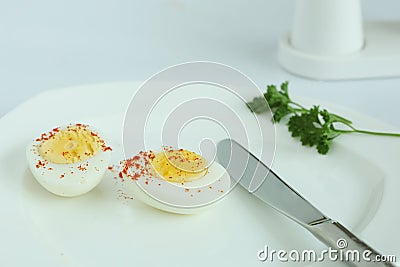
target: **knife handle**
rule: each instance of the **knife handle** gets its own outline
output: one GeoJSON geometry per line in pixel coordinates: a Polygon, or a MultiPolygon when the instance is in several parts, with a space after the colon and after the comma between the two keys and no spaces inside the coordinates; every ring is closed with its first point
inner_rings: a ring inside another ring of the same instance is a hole
{"type": "Polygon", "coordinates": [[[325,221],[311,225],[307,225],[306,228],[316,237],[330,248],[337,251],[338,258],[337,261],[343,260],[342,262],[355,266],[396,266],[389,262],[383,262],[379,261],[382,255],[358,238],[341,224],[338,222],[330,219],[325,221]],[[356,253],[359,255],[359,261],[353,258],[357,259],[356,253]]]}

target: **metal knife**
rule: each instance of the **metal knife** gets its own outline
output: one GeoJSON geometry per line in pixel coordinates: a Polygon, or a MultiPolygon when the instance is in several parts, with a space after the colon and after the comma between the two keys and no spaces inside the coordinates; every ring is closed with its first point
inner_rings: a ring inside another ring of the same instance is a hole
{"type": "Polygon", "coordinates": [[[254,195],[264,202],[268,204],[278,211],[296,222],[305,228],[322,242],[332,249],[343,250],[343,253],[354,251],[358,251],[360,256],[360,262],[348,261],[346,263],[357,266],[395,266],[388,262],[371,262],[382,255],[362,241],[353,234],[340,223],[327,217],[286,183],[256,157],[234,140],[230,139],[224,139],[217,144],[217,156],[218,160],[226,169],[232,178],[254,195]],[[345,240],[346,244],[338,244],[339,240],[345,240]],[[370,263],[367,259],[371,259],[370,263]]]}

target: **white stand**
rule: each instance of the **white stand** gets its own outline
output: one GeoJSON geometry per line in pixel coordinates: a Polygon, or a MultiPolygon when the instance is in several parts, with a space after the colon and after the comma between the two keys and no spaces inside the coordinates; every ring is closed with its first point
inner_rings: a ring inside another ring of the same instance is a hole
{"type": "Polygon", "coordinates": [[[331,80],[388,77],[400,76],[400,22],[383,22],[367,23],[362,27],[361,5],[360,0],[297,0],[294,23],[293,32],[282,37],[279,44],[279,63],[288,71],[301,76],[314,79],[331,80]]]}

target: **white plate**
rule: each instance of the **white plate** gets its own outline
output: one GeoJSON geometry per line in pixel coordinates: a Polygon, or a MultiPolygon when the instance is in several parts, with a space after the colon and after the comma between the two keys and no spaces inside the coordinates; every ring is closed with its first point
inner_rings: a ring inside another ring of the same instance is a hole
{"type": "MultiPolygon", "coordinates": [[[[271,249],[319,249],[324,247],[302,228],[264,204],[248,195],[243,189],[236,188],[219,204],[201,214],[185,216],[161,212],[134,200],[125,199],[119,190],[122,186],[113,179],[114,173],[108,173],[99,187],[84,196],[76,198],[65,198],[54,196],[43,189],[33,178],[27,167],[25,156],[25,147],[31,139],[43,131],[68,122],[79,122],[90,123],[109,136],[116,151],[121,147],[123,115],[133,93],[138,87],[139,83],[115,83],[109,84],[74,87],[45,92],[21,105],[0,119],[0,177],[1,245],[0,266],[23,266],[40,264],[44,266],[168,266],[254,266],[262,264],[257,260],[257,252],[266,245],[271,249]]],[[[397,227],[400,217],[398,210],[400,183],[399,177],[400,139],[357,135],[339,137],[328,156],[321,156],[312,149],[303,147],[289,136],[285,126],[277,125],[277,152],[273,167],[289,183],[325,213],[341,222],[381,252],[400,256],[400,232],[397,227]]],[[[377,121],[351,111],[332,106],[331,110],[343,114],[357,122],[357,126],[370,129],[396,130],[377,121]]],[[[259,118],[269,125],[268,114],[259,118]]],[[[115,155],[116,162],[122,155],[115,155]]],[[[273,266],[282,264],[274,261],[273,266]]]]}

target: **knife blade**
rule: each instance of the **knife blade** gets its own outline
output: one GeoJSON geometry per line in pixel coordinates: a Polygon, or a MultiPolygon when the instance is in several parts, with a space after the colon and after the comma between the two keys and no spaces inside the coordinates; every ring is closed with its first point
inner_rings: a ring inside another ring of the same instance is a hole
{"type": "Polygon", "coordinates": [[[221,165],[225,167],[231,178],[247,190],[247,191],[305,228],[321,241],[329,247],[346,251],[357,251],[362,255],[368,250],[370,252],[367,258],[361,257],[359,261],[347,261],[347,263],[357,266],[395,266],[388,262],[368,262],[369,259],[375,259],[382,255],[358,238],[341,224],[325,215],[280,178],[277,174],[241,145],[232,139],[224,139],[217,144],[217,158],[221,165]],[[346,239],[346,247],[339,247],[338,242],[342,239],[346,239]]]}

